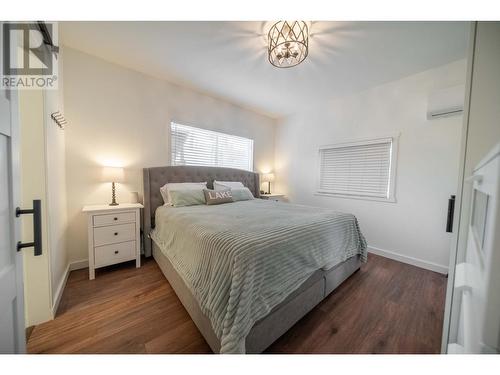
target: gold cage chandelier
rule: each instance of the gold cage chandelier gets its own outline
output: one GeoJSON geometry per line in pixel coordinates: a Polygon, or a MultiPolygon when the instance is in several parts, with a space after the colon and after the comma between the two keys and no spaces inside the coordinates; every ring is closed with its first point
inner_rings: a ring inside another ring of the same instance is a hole
{"type": "Polygon", "coordinates": [[[304,61],[308,54],[308,28],[306,22],[302,21],[279,21],[272,26],[268,34],[268,57],[269,61],[273,66],[281,68],[289,68],[297,65],[304,61]]]}

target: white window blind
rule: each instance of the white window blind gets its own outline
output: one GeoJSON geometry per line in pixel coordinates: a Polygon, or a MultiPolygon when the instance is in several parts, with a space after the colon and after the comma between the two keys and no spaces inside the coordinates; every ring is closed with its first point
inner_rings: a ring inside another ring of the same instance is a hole
{"type": "Polygon", "coordinates": [[[253,140],[246,138],[203,129],[179,124],[171,122],[171,157],[172,165],[193,165],[237,168],[251,171],[253,168],[253,140]]]}
{"type": "Polygon", "coordinates": [[[320,148],[320,163],[319,192],[356,197],[367,197],[387,199],[392,198],[391,170],[393,146],[393,138],[384,138],[375,140],[328,146],[320,148]]]}

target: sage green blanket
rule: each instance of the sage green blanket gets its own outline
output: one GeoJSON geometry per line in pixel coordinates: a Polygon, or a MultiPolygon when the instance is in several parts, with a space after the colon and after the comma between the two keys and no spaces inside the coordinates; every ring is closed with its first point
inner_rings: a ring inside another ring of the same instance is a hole
{"type": "Polygon", "coordinates": [[[356,218],[351,214],[341,213],[326,209],[257,199],[211,206],[202,205],[185,207],[159,207],[156,212],[156,227],[150,235],[167,257],[199,303],[201,309],[211,322],[214,331],[221,342],[221,353],[245,353],[245,339],[255,322],[265,316],[318,269],[331,267],[357,254],[365,261],[367,256],[365,239],[361,233],[356,218]]]}

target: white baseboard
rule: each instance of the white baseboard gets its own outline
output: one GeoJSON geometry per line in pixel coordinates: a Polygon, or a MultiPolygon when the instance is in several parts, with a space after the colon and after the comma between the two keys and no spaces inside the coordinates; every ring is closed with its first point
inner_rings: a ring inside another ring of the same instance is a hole
{"type": "Polygon", "coordinates": [[[368,252],[377,255],[398,261],[418,267],[436,272],[443,274],[448,274],[448,266],[446,266],[408,256],[399,254],[391,251],[385,250],[371,246],[368,246],[368,252]]]}
{"type": "Polygon", "coordinates": [[[69,270],[71,271],[86,268],[88,268],[88,259],[83,259],[81,260],[70,262],[69,266],[69,270]]]}
{"type": "Polygon", "coordinates": [[[71,271],[86,268],[88,268],[88,260],[86,259],[72,262],[68,264],[63,277],[60,282],[55,293],[55,297],[54,302],[52,306],[52,317],[55,318],[65,287],[70,273],[71,271]]]}
{"type": "Polygon", "coordinates": [[[64,290],[69,276],[70,270],[70,264],[68,264],[65,271],[63,276],[56,290],[54,302],[52,306],[52,318],[55,318],[64,290]]]}

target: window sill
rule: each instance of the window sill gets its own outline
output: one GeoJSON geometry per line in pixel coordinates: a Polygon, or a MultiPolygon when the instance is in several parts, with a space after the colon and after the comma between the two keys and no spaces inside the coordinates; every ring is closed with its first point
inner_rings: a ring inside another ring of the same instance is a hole
{"type": "Polygon", "coordinates": [[[374,197],[363,196],[345,195],[333,193],[321,192],[315,192],[314,195],[317,196],[326,196],[334,198],[350,199],[361,200],[373,201],[389,203],[397,203],[397,201],[395,197],[384,198],[374,197]]]}

